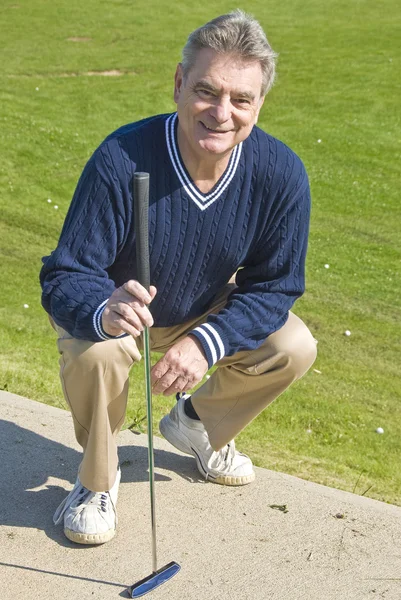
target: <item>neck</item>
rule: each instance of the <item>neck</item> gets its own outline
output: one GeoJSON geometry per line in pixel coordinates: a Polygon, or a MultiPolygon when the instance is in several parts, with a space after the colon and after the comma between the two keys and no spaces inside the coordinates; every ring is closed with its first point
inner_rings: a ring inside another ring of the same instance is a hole
{"type": "Polygon", "coordinates": [[[232,152],[232,150],[223,155],[210,155],[200,156],[193,151],[178,126],[177,136],[178,140],[178,145],[182,159],[191,178],[199,190],[203,193],[207,193],[212,189],[226,169],[232,152]]]}

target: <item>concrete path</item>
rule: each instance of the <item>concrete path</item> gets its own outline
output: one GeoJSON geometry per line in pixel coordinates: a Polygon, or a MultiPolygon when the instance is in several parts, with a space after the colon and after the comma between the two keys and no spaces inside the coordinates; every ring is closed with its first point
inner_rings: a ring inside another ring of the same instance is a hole
{"type": "MultiPolygon", "coordinates": [[[[350,600],[401,600],[401,508],[308,482],[280,473],[256,468],[257,482],[242,488],[230,488],[205,482],[199,478],[193,459],[178,452],[163,439],[155,438],[157,521],[159,567],[175,559],[181,566],[181,571],[170,581],[147,596],[151,600],[350,600]],[[287,505],[287,513],[270,505],[287,505]]],[[[63,535],[61,526],[53,527],[52,514],[75,481],[80,453],[74,437],[71,416],[67,412],[0,391],[0,495],[0,600],[34,599],[79,600],[126,597],[126,587],[151,573],[151,539],[146,436],[124,431],[119,438],[122,473],[119,501],[119,527],[117,536],[105,546],[88,547],[71,544],[63,535]]]]}

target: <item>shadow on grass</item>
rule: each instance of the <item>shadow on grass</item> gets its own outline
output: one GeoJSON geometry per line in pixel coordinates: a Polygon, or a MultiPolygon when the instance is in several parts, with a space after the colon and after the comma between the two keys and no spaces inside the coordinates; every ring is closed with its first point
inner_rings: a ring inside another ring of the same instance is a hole
{"type": "MultiPolygon", "coordinates": [[[[5,526],[42,529],[48,537],[63,546],[83,550],[85,546],[72,543],[64,536],[62,527],[55,527],[52,518],[57,507],[72,486],[67,486],[68,490],[58,485],[46,485],[49,476],[75,483],[78,467],[82,456],[80,452],[21,427],[12,422],[0,420],[0,451],[1,455],[0,484],[1,495],[0,510],[0,525],[5,526]]],[[[195,461],[190,457],[181,456],[171,452],[155,449],[155,482],[168,482],[172,478],[157,472],[157,468],[175,472],[181,477],[190,482],[195,483],[202,481],[196,469],[195,461]]],[[[136,445],[119,447],[119,454],[122,472],[122,483],[148,482],[148,452],[146,447],[136,445]]]]}

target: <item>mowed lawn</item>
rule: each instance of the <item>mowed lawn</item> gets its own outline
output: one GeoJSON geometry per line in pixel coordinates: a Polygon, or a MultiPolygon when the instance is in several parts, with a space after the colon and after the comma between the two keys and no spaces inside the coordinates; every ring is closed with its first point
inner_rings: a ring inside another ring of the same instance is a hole
{"type": "MultiPolygon", "coordinates": [[[[279,56],[277,83],[265,102],[259,125],[292,147],[302,157],[310,176],[313,204],[307,271],[307,291],[294,310],[307,323],[318,341],[319,355],[313,369],[249,426],[236,442],[258,465],[401,505],[400,251],[400,48],[398,3],[348,0],[268,3],[254,0],[243,6],[260,20],[279,56]]],[[[76,1],[5,0],[1,6],[0,169],[0,242],[1,264],[0,307],[0,388],[65,409],[59,382],[55,338],[40,303],[38,276],[42,257],[55,247],[76,182],[87,159],[106,135],[123,124],[152,114],[174,111],[172,96],[174,70],[188,33],[211,18],[234,8],[230,2],[175,3],[90,0],[76,1]]],[[[145,410],[142,364],[132,371],[129,408],[126,426],[141,426],[145,410]]],[[[174,398],[154,397],[155,422],[171,408],[174,398]]]]}

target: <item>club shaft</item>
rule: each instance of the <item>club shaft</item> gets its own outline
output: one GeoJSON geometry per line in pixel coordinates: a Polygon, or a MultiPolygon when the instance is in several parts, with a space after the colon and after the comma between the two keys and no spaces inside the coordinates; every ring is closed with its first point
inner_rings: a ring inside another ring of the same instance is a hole
{"type": "MultiPolygon", "coordinates": [[[[148,213],[149,209],[149,174],[145,172],[135,172],[133,180],[133,186],[135,221],[136,245],[138,277],[139,282],[149,291],[150,283],[149,239],[148,213]]],[[[152,541],[152,558],[153,572],[157,572],[156,529],[155,490],[154,475],[153,425],[152,408],[151,364],[150,355],[150,343],[149,328],[145,327],[143,334],[143,339],[145,370],[147,416],[148,450],[149,481],[150,487],[151,519],[152,541]]]]}
{"type": "Polygon", "coordinates": [[[153,422],[152,409],[152,397],[151,374],[150,343],[149,328],[145,327],[143,334],[146,384],[147,423],[148,441],[148,455],[149,475],[150,493],[151,515],[152,545],[152,564],[153,572],[157,572],[156,528],[155,488],[154,477],[154,461],[153,438],[153,430],[152,426],[153,422]]]}

